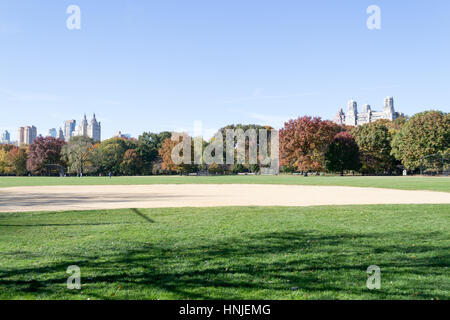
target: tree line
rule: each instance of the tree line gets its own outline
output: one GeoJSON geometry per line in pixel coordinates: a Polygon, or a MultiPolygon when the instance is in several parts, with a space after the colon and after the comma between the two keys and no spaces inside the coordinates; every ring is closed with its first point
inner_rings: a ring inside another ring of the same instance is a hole
{"type": "MultiPolygon", "coordinates": [[[[439,111],[426,111],[415,115],[410,118],[401,117],[393,121],[381,120],[355,127],[341,125],[316,117],[305,116],[287,121],[279,132],[279,156],[281,172],[327,172],[343,174],[347,172],[366,174],[398,174],[404,169],[414,173],[419,169],[421,158],[433,154],[450,152],[450,114],[439,111]]],[[[172,162],[171,151],[178,142],[171,140],[171,132],[154,133],[144,132],[138,139],[112,138],[95,144],[90,138],[81,136],[73,137],[67,142],[51,137],[39,137],[29,146],[0,145],[0,175],[52,175],[65,174],[77,176],[85,175],[148,175],[189,173],[201,171],[212,174],[228,174],[244,172],[258,173],[261,169],[258,164],[249,164],[247,153],[245,163],[225,164],[176,164],[172,162]]],[[[229,125],[219,130],[223,135],[226,129],[272,129],[258,125],[229,125]]],[[[201,139],[200,144],[205,147],[212,142],[201,139]]]]}

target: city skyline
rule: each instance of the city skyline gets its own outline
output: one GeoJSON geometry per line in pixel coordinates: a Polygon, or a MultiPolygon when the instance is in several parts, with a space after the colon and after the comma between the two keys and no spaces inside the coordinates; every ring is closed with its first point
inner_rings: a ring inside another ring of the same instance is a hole
{"type": "Polygon", "coordinates": [[[169,4],[140,1],[129,3],[76,0],[82,12],[81,30],[69,30],[66,26],[68,2],[35,4],[30,2],[4,0],[0,5],[0,39],[3,45],[0,54],[0,67],[4,71],[0,77],[0,107],[8,115],[0,117],[0,130],[8,130],[17,141],[17,128],[33,122],[43,136],[52,128],[58,129],[64,119],[79,119],[83,111],[95,110],[101,116],[103,137],[112,137],[119,129],[136,137],[144,131],[190,130],[194,121],[202,121],[209,133],[231,123],[258,123],[279,128],[284,120],[303,115],[315,115],[332,120],[337,109],[350,99],[366,104],[372,101],[382,101],[387,95],[394,96],[401,111],[409,115],[428,109],[450,110],[448,84],[450,44],[446,39],[450,24],[444,13],[450,12],[450,2],[442,0],[435,1],[432,6],[425,1],[377,1],[381,11],[381,30],[371,30],[366,27],[368,1],[337,3],[326,1],[307,2],[287,0],[281,4],[268,1],[231,1],[215,3],[202,2],[169,4]]]}
{"type": "MultiPolygon", "coordinates": [[[[389,96],[384,99],[382,111],[377,111],[372,108],[370,104],[364,104],[361,111],[358,110],[357,101],[352,99],[348,100],[346,109],[347,113],[344,112],[344,108],[338,108],[338,113],[333,117],[325,120],[329,120],[341,125],[346,125],[355,126],[375,121],[379,119],[386,119],[392,121],[401,116],[411,116],[402,112],[396,111],[394,107],[394,97],[389,96]]],[[[35,136],[47,136],[58,137],[67,141],[73,136],[77,136],[81,135],[90,137],[97,141],[102,141],[101,136],[101,122],[97,122],[95,111],[89,125],[85,113],[80,125],[77,125],[76,119],[67,120],[63,121],[63,125],[58,128],[60,129],[52,128],[48,129],[47,135],[38,134],[35,136]]],[[[178,132],[184,131],[196,136],[200,134],[205,138],[209,139],[220,129],[203,128],[203,123],[193,122],[192,127],[188,130],[180,129],[165,130],[163,131],[178,132]]],[[[127,133],[123,134],[121,129],[117,129],[111,136],[106,137],[106,139],[117,137],[138,138],[144,131],[134,136],[127,133]]],[[[3,134],[0,143],[4,143],[3,138],[6,132],[10,135],[9,131],[0,129],[3,134]]],[[[145,132],[162,132],[149,129],[145,132]]],[[[300,114],[292,118],[293,119],[302,116],[300,114]]],[[[232,124],[244,123],[237,121],[232,124]]],[[[286,122],[290,119],[284,119],[283,122],[286,122]]],[[[19,128],[19,136],[20,130],[27,127],[19,128]]],[[[15,141],[10,138],[11,143],[15,141]]],[[[35,125],[31,126],[36,129],[35,125]]],[[[313,113],[309,115],[315,116],[313,113]]]]}

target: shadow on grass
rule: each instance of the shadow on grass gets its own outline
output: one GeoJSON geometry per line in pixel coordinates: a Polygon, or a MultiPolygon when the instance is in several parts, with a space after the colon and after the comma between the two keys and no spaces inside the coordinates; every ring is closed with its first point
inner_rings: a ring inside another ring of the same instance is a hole
{"type": "Polygon", "coordinates": [[[145,220],[150,223],[154,223],[154,220],[153,220],[143,213],[138,209],[134,208],[131,208],[133,209],[129,209],[137,215],[145,220]]]}
{"type": "MultiPolygon", "coordinates": [[[[382,243],[393,236],[389,233],[364,233],[329,235],[319,235],[314,231],[255,234],[240,238],[227,238],[221,241],[208,242],[203,245],[179,246],[172,244],[145,244],[136,241],[132,247],[108,253],[97,252],[97,256],[90,258],[65,254],[57,257],[65,262],[50,264],[46,267],[35,267],[0,270],[0,288],[10,296],[18,296],[29,293],[56,299],[61,295],[79,298],[77,291],[69,291],[64,287],[67,279],[66,268],[70,265],[77,265],[81,268],[83,288],[87,296],[102,299],[114,298],[105,290],[121,286],[134,293],[133,298],[147,298],[146,290],[151,289],[155,292],[161,292],[180,299],[234,299],[267,297],[294,298],[292,287],[298,287],[306,297],[337,298],[341,293],[353,298],[357,297],[379,299],[391,298],[424,299],[436,298],[431,292],[437,284],[433,277],[448,277],[449,253],[445,248],[431,245],[388,245],[382,243]],[[370,292],[365,286],[367,266],[375,264],[381,268],[384,281],[400,281],[398,286],[370,292]],[[411,297],[411,289],[418,291],[411,297]],[[370,259],[363,259],[368,256],[374,257],[370,259]],[[422,256],[412,258],[416,254],[422,256]]],[[[408,233],[396,233],[395,238],[412,239],[423,238],[426,234],[408,233]]],[[[445,241],[447,234],[435,232],[426,235],[436,241],[445,241]]],[[[126,294],[117,294],[115,298],[128,298],[126,294]]],[[[17,252],[17,258],[23,258],[23,252],[17,252]]],[[[141,217],[141,212],[132,210],[141,217]]]]}

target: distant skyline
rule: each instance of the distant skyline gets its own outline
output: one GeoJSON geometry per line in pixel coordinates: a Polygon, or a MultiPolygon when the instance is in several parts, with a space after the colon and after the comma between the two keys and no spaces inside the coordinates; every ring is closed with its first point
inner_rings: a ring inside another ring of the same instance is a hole
{"type": "Polygon", "coordinates": [[[231,123],[255,123],[280,127],[286,120],[304,115],[320,116],[331,121],[339,108],[346,108],[349,99],[357,100],[359,108],[368,103],[376,110],[382,109],[384,97],[394,96],[395,109],[409,115],[428,109],[450,110],[450,40],[450,0],[419,1],[306,1],[232,0],[154,1],[138,0],[127,2],[69,0],[38,2],[31,0],[3,0],[0,4],[0,70],[0,131],[9,130],[12,140],[17,140],[18,127],[36,125],[39,134],[47,135],[49,129],[62,127],[65,120],[74,119],[80,121],[85,113],[90,116],[95,112],[102,125],[102,139],[112,137],[118,130],[136,137],[144,131],[192,130],[195,121],[202,121],[205,131],[211,132],[231,123]],[[381,8],[381,30],[368,30],[366,7],[374,4],[381,8]],[[81,30],[67,30],[68,5],[78,5],[81,10],[81,30]]]}

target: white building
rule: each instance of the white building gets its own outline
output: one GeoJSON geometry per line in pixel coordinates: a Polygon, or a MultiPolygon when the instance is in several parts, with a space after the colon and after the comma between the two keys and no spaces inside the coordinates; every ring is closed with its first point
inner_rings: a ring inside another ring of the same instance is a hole
{"type": "Polygon", "coordinates": [[[80,125],[76,127],[75,132],[74,130],[73,136],[83,136],[88,137],[94,140],[94,142],[98,142],[101,141],[101,123],[96,121],[95,113],[89,124],[85,115],[80,125]]]}
{"type": "Polygon", "coordinates": [[[387,97],[384,101],[383,111],[375,111],[371,109],[370,105],[367,104],[363,105],[363,111],[358,113],[357,102],[351,99],[348,103],[347,110],[347,114],[344,113],[342,107],[338,112],[333,121],[338,124],[345,124],[351,126],[356,126],[361,125],[367,123],[373,122],[380,119],[386,119],[392,121],[403,115],[403,114],[395,111],[394,106],[394,102],[393,97],[387,97]]]}
{"type": "Polygon", "coordinates": [[[20,127],[18,131],[18,144],[19,146],[28,145],[32,144],[37,137],[37,128],[34,126],[28,126],[24,127],[20,127]]]}

